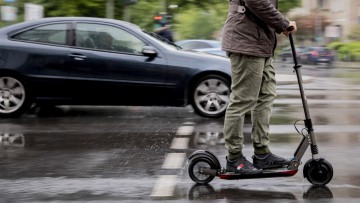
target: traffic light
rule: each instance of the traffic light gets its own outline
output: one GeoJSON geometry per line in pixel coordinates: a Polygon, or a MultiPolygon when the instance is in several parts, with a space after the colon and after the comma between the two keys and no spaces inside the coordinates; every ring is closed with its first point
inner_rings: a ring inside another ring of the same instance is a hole
{"type": "Polygon", "coordinates": [[[157,15],[153,16],[154,24],[154,28],[156,29],[162,27],[163,27],[163,26],[166,22],[166,16],[162,14],[157,15]]]}
{"type": "Polygon", "coordinates": [[[163,20],[163,16],[161,15],[157,15],[153,17],[154,20],[160,22],[163,20]]]}
{"type": "Polygon", "coordinates": [[[154,16],[153,17],[154,23],[154,27],[157,28],[164,26],[165,24],[168,25],[172,22],[170,22],[171,20],[172,15],[171,17],[171,15],[163,14],[159,14],[154,16]]]}

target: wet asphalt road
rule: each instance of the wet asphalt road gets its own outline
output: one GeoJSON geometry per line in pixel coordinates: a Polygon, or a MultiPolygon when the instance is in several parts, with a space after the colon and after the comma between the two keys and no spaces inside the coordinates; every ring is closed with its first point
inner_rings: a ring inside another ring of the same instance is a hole
{"type": "MultiPolygon", "coordinates": [[[[308,101],[321,156],[326,158],[334,167],[334,177],[326,187],[313,187],[302,175],[302,166],[295,176],[284,178],[258,179],[231,181],[215,179],[207,186],[196,186],[187,175],[187,157],[196,149],[207,149],[215,153],[224,167],[226,153],[222,132],[223,119],[205,119],[193,113],[191,107],[184,108],[142,107],[112,107],[62,106],[58,108],[37,108],[28,114],[18,119],[0,119],[0,202],[162,202],[293,202],[360,202],[360,164],[358,156],[360,152],[360,87],[346,79],[336,77],[337,69],[328,70],[305,67],[304,74],[316,76],[315,80],[305,84],[308,101]]],[[[301,138],[294,128],[293,123],[304,118],[296,84],[280,85],[271,123],[272,151],[276,154],[287,157],[292,156],[301,138]]],[[[248,120],[245,128],[246,144],[244,152],[250,159],[252,152],[250,138],[251,125],[248,120]]],[[[308,150],[303,158],[304,162],[312,156],[308,150]]],[[[279,72],[287,73],[292,72],[280,67],[279,72]]],[[[297,127],[301,130],[303,126],[300,121],[297,127]]]]}

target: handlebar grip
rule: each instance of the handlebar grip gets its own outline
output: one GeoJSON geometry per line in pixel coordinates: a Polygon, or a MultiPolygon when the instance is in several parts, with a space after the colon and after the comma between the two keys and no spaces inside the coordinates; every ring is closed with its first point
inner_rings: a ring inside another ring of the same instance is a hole
{"type": "Polygon", "coordinates": [[[286,30],[286,31],[290,31],[289,32],[294,30],[296,28],[293,26],[289,26],[286,30]]]}

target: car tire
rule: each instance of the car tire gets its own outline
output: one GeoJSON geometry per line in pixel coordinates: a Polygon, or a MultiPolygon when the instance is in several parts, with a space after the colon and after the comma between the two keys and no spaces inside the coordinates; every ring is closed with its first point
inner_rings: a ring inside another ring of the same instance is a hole
{"type": "Polygon", "coordinates": [[[19,117],[26,111],[29,109],[31,104],[30,93],[25,85],[25,81],[18,77],[10,75],[0,75],[0,117],[5,118],[19,117]]]}
{"type": "Polygon", "coordinates": [[[195,112],[202,116],[212,118],[216,118],[224,116],[227,107],[229,102],[229,98],[231,90],[230,89],[230,82],[225,78],[221,76],[217,75],[210,75],[203,77],[195,83],[191,92],[191,103],[193,108],[195,112]]]}

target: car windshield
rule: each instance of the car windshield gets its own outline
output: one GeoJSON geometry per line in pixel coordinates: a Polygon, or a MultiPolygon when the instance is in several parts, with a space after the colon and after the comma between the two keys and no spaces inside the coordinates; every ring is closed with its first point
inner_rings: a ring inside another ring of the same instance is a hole
{"type": "Polygon", "coordinates": [[[172,42],[171,42],[165,38],[162,37],[153,32],[151,32],[143,30],[143,32],[147,34],[147,35],[151,37],[162,44],[167,46],[171,46],[172,48],[176,48],[178,50],[182,49],[181,47],[172,42]]]}

